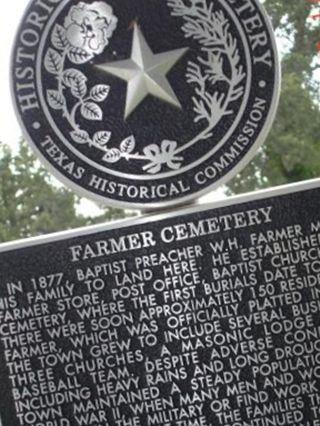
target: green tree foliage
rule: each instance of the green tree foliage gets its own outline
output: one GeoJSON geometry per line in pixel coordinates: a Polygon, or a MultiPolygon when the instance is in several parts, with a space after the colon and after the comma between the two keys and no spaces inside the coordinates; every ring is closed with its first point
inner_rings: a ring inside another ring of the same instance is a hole
{"type": "Polygon", "coordinates": [[[87,218],[77,212],[80,199],[70,191],[54,183],[49,173],[36,160],[26,143],[21,143],[18,153],[14,155],[6,145],[0,145],[0,243],[20,238],[39,235],[73,228],[90,224],[107,221],[124,217],[124,212],[120,210],[110,209],[105,210],[101,216],[87,218]]]}
{"type": "Polygon", "coordinates": [[[282,92],[277,116],[271,132],[265,144],[250,165],[231,182],[228,187],[230,192],[237,193],[299,181],[320,176],[320,85],[314,78],[314,73],[320,62],[320,55],[317,59],[317,44],[320,40],[320,27],[319,22],[310,23],[310,16],[318,11],[310,0],[265,0],[264,4],[272,20],[278,36],[287,41],[290,48],[282,59],[282,92]]]}

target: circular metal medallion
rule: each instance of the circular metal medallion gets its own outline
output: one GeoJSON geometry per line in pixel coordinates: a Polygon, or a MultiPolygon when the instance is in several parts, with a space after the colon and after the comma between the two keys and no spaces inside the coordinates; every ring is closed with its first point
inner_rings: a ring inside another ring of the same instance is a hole
{"type": "Polygon", "coordinates": [[[188,202],[229,180],[249,161],[266,136],[274,117],[279,95],[279,66],[273,33],[265,13],[257,0],[109,0],[103,1],[38,0],[31,2],[18,32],[14,49],[12,74],[14,99],[19,118],[29,141],[54,174],[81,194],[112,206],[136,208],[161,208],[188,202]]]}

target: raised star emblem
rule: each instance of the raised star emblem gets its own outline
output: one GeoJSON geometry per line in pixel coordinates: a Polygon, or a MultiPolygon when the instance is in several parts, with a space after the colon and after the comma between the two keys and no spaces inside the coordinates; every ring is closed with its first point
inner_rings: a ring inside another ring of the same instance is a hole
{"type": "Polygon", "coordinates": [[[182,107],[166,76],[173,67],[183,56],[187,52],[188,48],[183,48],[157,54],[153,53],[145,38],[137,24],[135,24],[133,38],[131,58],[126,60],[102,64],[97,66],[101,70],[117,77],[127,82],[127,92],[125,112],[126,119],[148,95],[154,96],[181,109],[182,107]]]}

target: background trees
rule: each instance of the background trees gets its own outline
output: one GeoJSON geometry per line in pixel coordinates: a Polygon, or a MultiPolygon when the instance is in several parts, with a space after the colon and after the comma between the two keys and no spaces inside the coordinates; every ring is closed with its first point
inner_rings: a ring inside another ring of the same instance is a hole
{"type": "Polygon", "coordinates": [[[0,242],[59,231],[95,223],[121,218],[125,216],[124,210],[106,209],[97,217],[89,217],[79,213],[79,199],[70,191],[55,183],[49,173],[35,158],[27,144],[22,141],[17,154],[13,154],[11,150],[4,145],[0,145],[0,242]]]}
{"type": "Polygon", "coordinates": [[[320,69],[320,52],[317,58],[317,44],[320,40],[320,28],[319,21],[313,21],[309,18],[314,13],[319,13],[317,3],[309,0],[265,0],[264,4],[272,18],[277,34],[288,47],[282,59],[282,94],[276,119],[272,130],[264,146],[249,166],[228,185],[229,192],[238,193],[313,178],[320,176],[320,87],[319,82],[314,77],[316,69],[320,69]]]}

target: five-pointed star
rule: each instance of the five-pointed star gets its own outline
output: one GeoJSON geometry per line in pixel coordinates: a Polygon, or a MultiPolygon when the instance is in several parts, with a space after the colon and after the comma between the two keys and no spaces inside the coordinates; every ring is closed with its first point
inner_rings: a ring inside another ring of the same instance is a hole
{"type": "Polygon", "coordinates": [[[149,94],[180,108],[181,105],[170,84],[166,76],[172,68],[182,57],[188,49],[184,48],[170,51],[158,54],[154,54],[147,43],[138,25],[135,25],[134,30],[131,59],[120,61],[102,64],[96,67],[123,80],[127,81],[127,93],[125,115],[126,119],[144,99],[149,94]]]}

